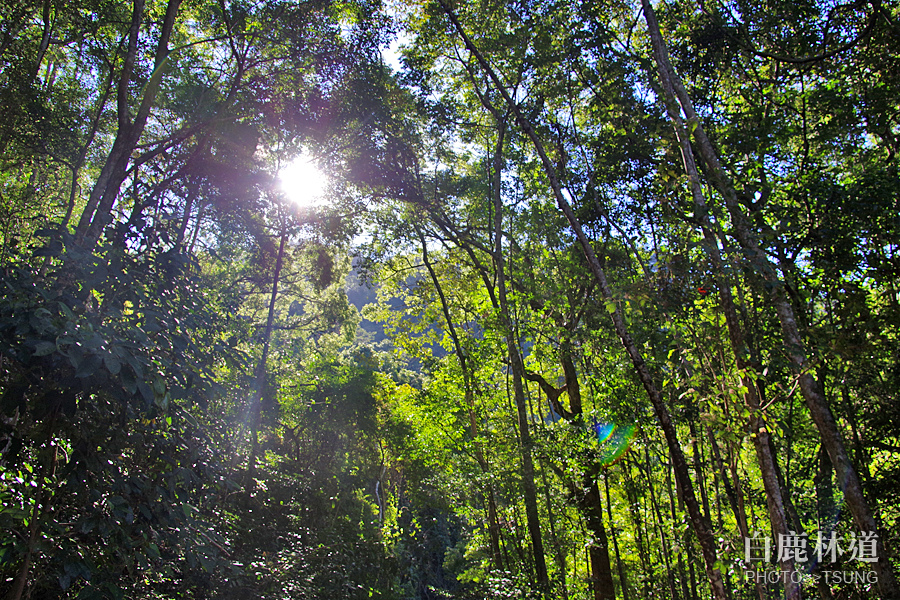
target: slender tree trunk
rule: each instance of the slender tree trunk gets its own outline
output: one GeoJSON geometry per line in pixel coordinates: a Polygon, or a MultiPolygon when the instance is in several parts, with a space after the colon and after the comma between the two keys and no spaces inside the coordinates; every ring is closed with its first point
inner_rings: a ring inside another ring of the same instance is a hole
{"type": "MultiPolygon", "coordinates": [[[[693,149],[681,116],[658,24],[649,0],[642,0],[643,8],[653,46],[667,110],[676,132],[686,173],[689,179],[694,205],[694,217],[699,223],[716,278],[720,301],[737,367],[743,373],[741,380],[746,391],[745,400],[750,409],[750,430],[764,484],[769,515],[775,538],[782,539],[791,533],[784,507],[784,497],[777,473],[777,467],[769,434],[760,409],[760,393],[756,386],[756,379],[747,373],[750,366],[748,361],[749,351],[746,347],[731,290],[731,283],[725,272],[718,241],[702,189],[698,170],[694,161],[693,149]]],[[[788,555],[780,562],[784,575],[785,598],[795,600],[800,598],[799,578],[795,574],[794,562],[788,555]]]]}
{"type": "MultiPolygon", "coordinates": [[[[594,596],[595,600],[615,600],[615,588],[609,555],[609,546],[603,520],[602,501],[594,473],[586,473],[583,478],[581,491],[578,495],[580,506],[588,528],[592,535],[589,553],[592,567],[594,596]]],[[[566,385],[566,391],[569,397],[569,412],[573,425],[577,427],[583,423],[583,405],[579,379],[572,354],[571,341],[563,340],[560,346],[560,362],[563,369],[566,385]]]]}
{"type": "Polygon", "coordinates": [[[871,475],[869,465],[871,461],[868,451],[859,433],[857,414],[855,407],[850,398],[849,390],[846,384],[842,383],[840,386],[840,394],[845,416],[849,425],[855,448],[856,462],[859,468],[864,481],[871,481],[871,475]]]}
{"type": "Polygon", "coordinates": [[[76,234],[76,241],[87,251],[93,250],[104,228],[112,219],[111,212],[126,176],[128,164],[146,125],[151,109],[161,85],[163,68],[169,52],[168,43],[174,28],[175,20],[182,0],[169,0],[161,27],[155,55],[154,70],[145,86],[134,120],[130,119],[129,92],[137,51],[137,47],[144,10],[144,0],[134,0],[132,20],[128,35],[128,45],[117,91],[118,130],[111,149],[80,218],[76,234]]]}
{"type": "MultiPolygon", "coordinates": [[[[455,354],[460,365],[463,379],[465,401],[468,413],[470,434],[473,440],[476,460],[483,474],[488,475],[490,471],[489,464],[485,458],[479,434],[472,378],[472,370],[470,357],[464,349],[450,313],[450,308],[441,284],[428,255],[427,242],[423,233],[419,230],[419,235],[422,248],[423,263],[428,271],[439,298],[447,329],[454,344],[455,354]]],[[[488,528],[493,565],[495,569],[502,570],[503,564],[500,548],[500,528],[497,519],[494,489],[492,484],[488,483],[485,493],[488,510],[488,528]]],[[[503,132],[501,129],[501,141],[503,132]]]]}
{"type": "MultiPolygon", "coordinates": [[[[681,596],[684,600],[688,600],[689,596],[687,585],[687,577],[684,562],[684,558],[687,546],[685,537],[681,537],[681,550],[677,552],[678,560],[678,575],[681,585],[681,596]]],[[[680,495],[673,489],[672,482],[671,469],[666,468],[666,480],[669,496],[669,504],[670,512],[673,524],[678,522],[678,518],[676,510],[676,498],[679,502],[683,511],[683,502],[680,501],[680,495]]],[[[673,526],[671,530],[673,539],[673,544],[677,544],[678,535],[673,526]]],[[[709,519],[708,503],[704,506],[706,518],[709,519]]],[[[702,493],[703,489],[703,482],[698,477],[698,483],[702,493]]],[[[695,457],[695,465],[697,460],[696,453],[696,441],[693,442],[695,457]]],[[[706,499],[705,498],[705,493],[700,494],[706,499]]]]}
{"type": "Polygon", "coordinates": [[[642,594],[644,598],[650,598],[648,587],[650,568],[650,562],[645,542],[646,534],[644,528],[646,521],[640,513],[640,500],[637,493],[637,487],[632,477],[631,470],[631,464],[627,459],[623,463],[623,472],[626,478],[624,486],[629,507],[629,511],[635,533],[635,540],[641,564],[641,570],[645,576],[639,578],[642,584],[642,594]]]}
{"type": "Polygon", "coordinates": [[[188,227],[193,209],[194,202],[197,196],[197,183],[189,179],[186,183],[188,192],[188,195],[175,243],[175,247],[180,251],[182,250],[186,236],[188,227]]]}
{"type": "MultiPolygon", "coordinates": [[[[136,57],[138,40],[144,9],[144,0],[134,0],[133,4],[132,19],[128,33],[128,44],[117,88],[117,108],[118,128],[115,140],[84,208],[76,232],[76,241],[83,244],[93,219],[114,170],[119,169],[118,164],[123,161],[124,147],[132,129],[129,114],[129,86],[136,57]]],[[[127,153],[129,158],[134,148],[130,148],[127,153]]],[[[124,175],[124,164],[121,169],[124,175]]]]}
{"type": "Polygon", "coordinates": [[[98,100],[90,125],[87,138],[81,147],[79,155],[74,161],[71,167],[72,172],[70,181],[69,196],[66,211],[61,224],[62,229],[68,228],[74,211],[76,200],[79,190],[78,178],[83,166],[86,161],[89,150],[99,130],[102,114],[113,88],[113,80],[114,74],[111,68],[103,87],[103,91],[98,100]]]}
{"type": "Polygon", "coordinates": [[[274,322],[275,309],[281,272],[283,267],[285,247],[287,239],[287,232],[285,228],[281,233],[278,252],[272,279],[272,284],[266,324],[264,332],[262,353],[255,372],[253,396],[251,403],[251,450],[249,458],[248,471],[252,476],[255,471],[259,442],[258,438],[262,411],[262,402],[266,386],[267,362],[274,322]]]}
{"type": "Polygon", "coordinates": [[[722,479],[729,502],[736,519],[740,533],[745,538],[749,536],[749,526],[745,513],[742,509],[743,504],[739,498],[742,493],[739,487],[735,488],[732,484],[732,478],[736,479],[733,473],[728,470],[724,462],[712,429],[707,430],[713,456],[716,463],[722,479]]]}
{"type": "Polygon", "coordinates": [[[649,446],[646,446],[645,451],[644,467],[642,470],[646,480],[646,485],[649,492],[650,500],[656,528],[659,536],[660,544],[660,556],[665,567],[667,580],[669,589],[669,598],[676,600],[679,598],[676,587],[675,577],[670,560],[671,552],[671,546],[665,532],[662,515],[656,495],[655,488],[653,481],[650,457],[649,452],[649,446]]]}
{"type": "Polygon", "coordinates": [[[201,201],[198,208],[194,227],[191,236],[191,240],[187,250],[187,255],[193,255],[201,228],[205,210],[207,203],[201,201]]]}
{"type": "MultiPolygon", "coordinates": [[[[818,457],[819,466],[813,479],[816,493],[816,502],[818,529],[824,537],[828,538],[836,525],[836,509],[833,495],[832,474],[831,464],[826,450],[820,446],[818,457]]],[[[825,578],[820,576],[817,582],[817,588],[822,600],[831,600],[833,596],[825,578]]],[[[820,570],[823,565],[819,563],[815,569],[820,570]]]]}
{"type": "Polygon", "coordinates": [[[813,480],[816,493],[816,502],[818,522],[818,530],[825,532],[829,532],[833,529],[835,524],[836,510],[833,494],[832,475],[832,470],[830,461],[827,452],[821,445],[818,454],[818,459],[819,465],[813,480]]]}
{"type": "Polygon", "coordinates": [[[528,530],[534,555],[535,572],[538,586],[542,593],[546,593],[550,590],[549,580],[540,526],[532,451],[533,443],[530,432],[528,413],[523,381],[525,373],[524,365],[514,334],[514,328],[506,292],[506,283],[502,242],[502,209],[501,184],[503,135],[498,138],[498,146],[494,156],[493,191],[494,213],[495,222],[494,259],[497,276],[498,299],[512,374],[514,397],[518,420],[522,466],[522,482],[528,530]]]}
{"type": "Polygon", "coordinates": [[[629,600],[627,579],[624,565],[622,560],[618,543],[618,537],[616,533],[616,529],[611,506],[608,475],[604,477],[604,483],[608,518],[611,525],[610,536],[612,540],[616,559],[618,573],[623,596],[623,600],[629,600]]]}
{"type": "Polygon", "coordinates": [[[689,577],[690,593],[691,600],[698,600],[698,595],[696,575],[694,566],[694,562],[696,559],[692,537],[692,533],[688,528],[684,533],[684,541],[686,552],[689,577]]]}
{"type": "Polygon", "coordinates": [[[50,0],[44,0],[42,8],[42,22],[43,28],[41,40],[35,62],[35,69],[34,74],[36,80],[39,76],[42,63],[50,42],[53,29],[53,25],[50,14],[51,6],[50,0]]]}
{"type": "Polygon", "coordinates": [[[556,559],[561,579],[563,600],[568,600],[568,590],[566,580],[566,555],[562,548],[557,532],[555,523],[554,514],[550,493],[548,480],[546,476],[546,470],[541,467],[541,476],[546,505],[548,510],[548,521],[550,529],[550,533],[553,544],[553,553],[556,559]]]}
{"type": "MultiPolygon", "coordinates": [[[[750,532],[743,501],[743,494],[737,477],[734,471],[729,472],[723,460],[716,440],[712,430],[707,430],[712,454],[734,515],[742,538],[746,539],[750,537],[750,532]],[[732,480],[736,483],[733,487],[732,480]]],[[[766,593],[760,582],[754,579],[754,586],[760,600],[766,600],[766,593]]]]}
{"type": "Polygon", "coordinates": [[[41,529],[41,524],[49,508],[49,500],[52,493],[48,494],[46,482],[51,480],[56,471],[59,445],[53,441],[56,418],[56,410],[51,416],[47,425],[47,443],[50,456],[47,464],[43,466],[37,478],[38,486],[30,520],[28,537],[25,556],[7,596],[7,600],[21,600],[26,587],[41,529]]]}
{"type": "Polygon", "coordinates": [[[710,505],[705,483],[706,480],[703,468],[703,460],[701,450],[700,439],[693,418],[689,418],[688,422],[691,435],[691,443],[694,456],[694,468],[698,487],[700,491],[703,508],[707,520],[711,521],[711,514],[710,505]]]}
{"type": "Polygon", "coordinates": [[[583,482],[584,490],[580,500],[587,527],[591,534],[592,540],[589,546],[589,554],[594,582],[593,589],[593,596],[595,600],[615,600],[615,586],[613,580],[608,548],[608,540],[602,514],[602,501],[597,481],[591,480],[583,482]]]}

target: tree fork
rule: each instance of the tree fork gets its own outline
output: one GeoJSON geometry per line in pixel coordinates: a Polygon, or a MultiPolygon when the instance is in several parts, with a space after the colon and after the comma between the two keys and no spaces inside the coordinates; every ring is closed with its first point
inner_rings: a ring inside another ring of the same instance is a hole
{"type": "Polygon", "coordinates": [[[127,166],[147,123],[154,102],[161,86],[163,72],[169,53],[168,43],[173,32],[176,19],[182,0],[169,0],[161,28],[154,59],[154,69],[146,85],[134,121],[129,120],[128,90],[132,75],[144,6],[144,0],[135,0],[131,26],[129,30],[129,45],[117,92],[118,128],[114,142],[80,219],[76,232],[76,241],[87,251],[93,250],[105,227],[112,218],[111,212],[127,173],[127,166]]]}

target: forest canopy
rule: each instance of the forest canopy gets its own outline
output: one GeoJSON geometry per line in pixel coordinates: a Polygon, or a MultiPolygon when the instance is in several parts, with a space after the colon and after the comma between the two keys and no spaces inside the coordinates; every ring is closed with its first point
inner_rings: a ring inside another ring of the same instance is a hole
{"type": "Polygon", "coordinates": [[[900,599],[900,362],[900,4],[896,1],[546,1],[206,0],[0,0],[0,594],[6,599],[489,599],[900,599]]]}

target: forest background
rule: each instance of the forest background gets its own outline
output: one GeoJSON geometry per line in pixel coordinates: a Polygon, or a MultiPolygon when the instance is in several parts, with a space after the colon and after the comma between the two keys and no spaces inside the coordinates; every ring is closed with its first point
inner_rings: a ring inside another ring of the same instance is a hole
{"type": "Polygon", "coordinates": [[[0,3],[0,107],[0,593],[10,598],[548,598],[579,599],[899,598],[895,574],[900,533],[900,337],[900,144],[900,5],[894,0],[749,0],[434,2],[235,0],[31,0],[0,3]],[[298,160],[307,165],[301,189],[328,182],[318,205],[293,202],[278,175],[298,160]],[[403,67],[386,66],[383,51],[400,35],[403,67]]]}

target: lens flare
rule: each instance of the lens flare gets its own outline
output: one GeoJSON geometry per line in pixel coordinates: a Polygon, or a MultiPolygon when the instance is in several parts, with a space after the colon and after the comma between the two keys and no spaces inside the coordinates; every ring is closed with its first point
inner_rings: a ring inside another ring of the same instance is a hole
{"type": "Polygon", "coordinates": [[[614,424],[597,423],[595,422],[593,427],[597,435],[598,443],[603,444],[613,433],[616,427],[614,424]]]}
{"type": "Polygon", "coordinates": [[[592,426],[599,448],[599,461],[601,465],[606,466],[612,465],[624,455],[636,433],[636,426],[631,424],[625,425],[602,423],[594,420],[592,426]]]}

